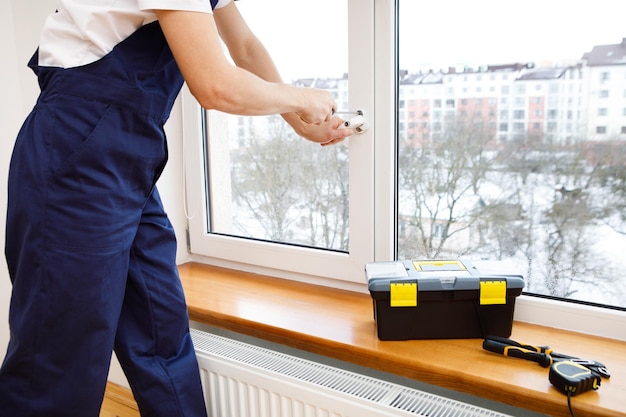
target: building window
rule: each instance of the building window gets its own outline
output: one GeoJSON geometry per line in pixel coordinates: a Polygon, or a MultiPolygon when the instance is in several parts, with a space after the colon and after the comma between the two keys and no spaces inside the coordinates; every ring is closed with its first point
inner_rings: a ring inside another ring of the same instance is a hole
{"type": "Polygon", "coordinates": [[[553,95],[559,94],[560,90],[560,85],[556,83],[550,83],[549,88],[549,92],[552,96],[553,95]]]}
{"type": "Polygon", "coordinates": [[[599,108],[597,113],[599,117],[600,116],[607,116],[608,114],[608,109],[606,108],[599,108]]]}
{"type": "Polygon", "coordinates": [[[597,126],[596,129],[596,133],[599,134],[606,134],[607,130],[606,126],[597,126]]]}

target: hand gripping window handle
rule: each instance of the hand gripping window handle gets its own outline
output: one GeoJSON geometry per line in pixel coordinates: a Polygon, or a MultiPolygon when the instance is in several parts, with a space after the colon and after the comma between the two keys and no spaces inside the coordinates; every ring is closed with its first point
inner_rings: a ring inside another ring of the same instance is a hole
{"type": "Polygon", "coordinates": [[[349,128],[354,130],[356,134],[361,134],[365,132],[369,129],[369,124],[365,118],[362,110],[358,110],[354,112],[350,111],[336,111],[333,109],[332,115],[337,114],[354,115],[348,120],[344,121],[343,125],[339,128],[349,128]]]}

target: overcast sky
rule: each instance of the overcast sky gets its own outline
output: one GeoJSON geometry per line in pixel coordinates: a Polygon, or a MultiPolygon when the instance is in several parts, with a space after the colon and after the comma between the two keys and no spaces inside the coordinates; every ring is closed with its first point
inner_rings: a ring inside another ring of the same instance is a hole
{"type": "MultiPolygon", "coordinates": [[[[541,0],[508,1],[504,0],[442,0],[436,1],[400,0],[401,66],[405,69],[415,69],[426,66],[437,68],[444,68],[451,65],[478,65],[533,61],[538,63],[545,60],[578,59],[595,45],[619,43],[626,35],[626,0],[595,0],[591,1],[541,0]]],[[[341,76],[347,66],[346,49],[347,0],[240,0],[238,4],[252,28],[269,49],[286,81],[296,78],[313,76],[328,77],[341,76]]]]}
{"type": "Polygon", "coordinates": [[[493,64],[513,62],[572,59],[578,59],[595,45],[619,43],[626,35],[626,0],[583,0],[579,1],[563,0],[526,0],[522,1],[490,0],[460,0],[436,1],[400,0],[402,39],[409,38],[407,43],[401,42],[403,50],[401,61],[407,67],[425,63],[462,64],[493,64]]]}

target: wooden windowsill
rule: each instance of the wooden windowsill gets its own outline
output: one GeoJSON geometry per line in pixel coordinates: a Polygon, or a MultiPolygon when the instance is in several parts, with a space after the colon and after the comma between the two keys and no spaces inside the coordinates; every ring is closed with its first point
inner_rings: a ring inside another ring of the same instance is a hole
{"type": "MultiPolygon", "coordinates": [[[[570,417],[566,396],[555,389],[548,380],[548,370],[530,361],[506,357],[482,350],[482,339],[380,341],[377,337],[370,295],[323,287],[189,262],[179,267],[191,319],[199,322],[370,368],[549,415],[570,417]]],[[[572,402],[577,417],[594,416],[626,416],[626,342],[601,338],[519,322],[514,322],[512,339],[538,345],[550,345],[555,351],[603,362],[612,374],[611,379],[603,379],[600,389],[572,397],[572,402]]]]}

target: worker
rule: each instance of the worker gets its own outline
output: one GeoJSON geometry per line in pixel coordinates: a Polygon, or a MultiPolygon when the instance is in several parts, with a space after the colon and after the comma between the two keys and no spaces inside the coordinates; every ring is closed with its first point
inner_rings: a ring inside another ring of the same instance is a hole
{"type": "Polygon", "coordinates": [[[325,145],[339,143],[353,132],[339,128],[343,121],[334,114],[335,103],[330,92],[285,84],[265,48],[253,34],[232,0],[116,0],[110,1],[60,0],[58,8],[45,22],[38,47],[29,64],[38,77],[41,93],[17,136],[9,171],[5,254],[13,287],[9,317],[10,341],[0,372],[0,417],[98,417],[103,399],[112,352],[116,353],[143,416],[192,417],[207,416],[182,288],[175,261],[176,239],[155,185],[167,160],[167,145],[163,127],[184,81],[202,107],[240,115],[281,114],[301,137],[325,145]],[[226,56],[220,38],[227,47],[232,63],[226,56]]]}

